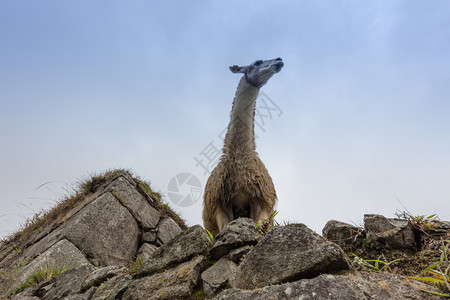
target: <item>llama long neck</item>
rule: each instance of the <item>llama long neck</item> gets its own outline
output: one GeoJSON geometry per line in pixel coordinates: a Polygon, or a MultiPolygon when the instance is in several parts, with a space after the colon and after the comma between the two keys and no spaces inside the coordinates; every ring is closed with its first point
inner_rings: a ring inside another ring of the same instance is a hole
{"type": "Polygon", "coordinates": [[[239,83],[233,103],[231,114],[231,118],[225,140],[223,151],[225,155],[233,154],[234,155],[238,155],[256,151],[255,150],[254,123],[254,116],[256,99],[260,89],[250,84],[248,84],[244,76],[239,83]]]}

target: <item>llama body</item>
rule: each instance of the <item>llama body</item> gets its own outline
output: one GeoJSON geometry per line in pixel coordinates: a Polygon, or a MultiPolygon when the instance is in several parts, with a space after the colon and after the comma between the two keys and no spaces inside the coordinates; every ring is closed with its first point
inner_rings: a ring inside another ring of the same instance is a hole
{"type": "Polygon", "coordinates": [[[266,168],[260,159],[256,151],[254,132],[254,122],[256,99],[260,89],[274,74],[279,72],[283,66],[282,60],[278,58],[273,60],[259,61],[244,67],[233,66],[229,68],[232,72],[246,74],[240,81],[233,103],[230,121],[224,143],[223,154],[218,164],[209,177],[205,188],[203,218],[204,226],[214,235],[223,230],[226,225],[233,220],[240,217],[250,217],[256,222],[267,219],[272,215],[277,196],[272,180],[266,168]]]}

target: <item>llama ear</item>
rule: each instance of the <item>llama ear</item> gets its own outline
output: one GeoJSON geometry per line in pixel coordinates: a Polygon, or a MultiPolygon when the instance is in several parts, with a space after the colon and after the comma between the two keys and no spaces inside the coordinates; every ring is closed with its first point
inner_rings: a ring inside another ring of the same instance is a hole
{"type": "Polygon", "coordinates": [[[237,65],[232,65],[234,66],[230,66],[229,69],[232,71],[230,72],[237,73],[245,73],[246,69],[245,67],[240,67],[237,65]]]}

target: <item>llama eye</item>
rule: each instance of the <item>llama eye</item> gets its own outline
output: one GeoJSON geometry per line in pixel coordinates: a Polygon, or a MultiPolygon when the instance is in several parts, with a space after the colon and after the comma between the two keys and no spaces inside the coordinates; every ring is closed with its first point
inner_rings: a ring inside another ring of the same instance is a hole
{"type": "Polygon", "coordinates": [[[262,60],[259,60],[255,62],[254,65],[257,66],[261,65],[263,62],[262,60]]]}

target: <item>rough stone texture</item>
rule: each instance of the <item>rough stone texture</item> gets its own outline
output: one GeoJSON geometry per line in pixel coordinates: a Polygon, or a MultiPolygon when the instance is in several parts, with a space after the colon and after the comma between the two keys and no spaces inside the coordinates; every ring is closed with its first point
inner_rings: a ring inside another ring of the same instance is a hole
{"type": "Polygon", "coordinates": [[[132,282],[123,296],[122,300],[133,299],[175,299],[184,298],[192,295],[194,288],[197,284],[204,266],[204,256],[198,256],[191,260],[179,265],[162,273],[155,274],[152,276],[142,278],[132,282]]]}
{"type": "Polygon", "coordinates": [[[83,250],[91,259],[91,263],[102,266],[115,265],[127,265],[129,261],[133,260],[137,250],[139,239],[139,228],[137,223],[127,209],[110,193],[105,193],[90,203],[58,228],[41,240],[27,249],[24,253],[24,257],[33,257],[45,251],[60,240],[65,238],[69,240],[78,248],[83,250]]]}
{"type": "Polygon", "coordinates": [[[154,243],[156,240],[156,236],[157,238],[156,232],[150,231],[146,232],[145,231],[142,235],[142,239],[144,243],[154,243]]]}
{"type": "Polygon", "coordinates": [[[129,261],[133,260],[136,253],[139,239],[139,228],[136,222],[126,208],[125,208],[109,193],[105,193],[87,206],[67,222],[66,231],[65,236],[89,256],[97,260],[101,266],[116,265],[127,265],[129,261]],[[96,232],[95,236],[92,232],[96,232]]]}
{"type": "Polygon", "coordinates": [[[375,240],[393,249],[403,249],[416,250],[417,247],[412,226],[410,222],[406,220],[394,219],[388,219],[381,215],[372,214],[364,215],[364,224],[367,236],[368,239],[375,240]]]}
{"type": "Polygon", "coordinates": [[[150,229],[155,228],[159,221],[161,215],[159,211],[152,207],[148,202],[135,188],[128,180],[121,176],[120,176],[109,185],[106,189],[107,191],[111,191],[116,198],[126,207],[127,207],[133,216],[142,226],[146,230],[150,229]]]}
{"type": "Polygon", "coordinates": [[[158,227],[157,238],[161,245],[165,244],[180,233],[182,232],[182,230],[179,226],[173,219],[169,218],[163,218],[158,225],[158,227]]]}
{"type": "Polygon", "coordinates": [[[114,277],[122,273],[126,272],[126,268],[125,267],[115,266],[107,266],[109,267],[104,267],[96,270],[91,273],[83,282],[81,286],[81,292],[84,292],[94,286],[98,286],[109,278],[114,277]]]}
{"type": "Polygon", "coordinates": [[[210,296],[214,294],[218,290],[225,286],[231,274],[235,271],[237,267],[235,263],[226,257],[223,257],[211,267],[202,273],[201,276],[203,283],[203,290],[206,295],[210,296]]]}
{"type": "Polygon", "coordinates": [[[311,278],[325,272],[332,272],[340,270],[349,269],[349,264],[345,254],[340,247],[333,243],[326,240],[303,224],[291,224],[281,227],[275,227],[267,233],[264,239],[257,244],[246,256],[240,265],[232,282],[234,287],[246,289],[252,289],[269,285],[292,281],[304,278],[311,278]]]}
{"type": "Polygon", "coordinates": [[[47,291],[41,298],[44,300],[56,300],[63,299],[69,295],[78,293],[80,289],[82,283],[84,279],[88,274],[94,270],[94,267],[90,265],[85,265],[69,270],[56,277],[55,283],[53,284],[52,288],[47,291]]]}
{"type": "Polygon", "coordinates": [[[92,299],[94,295],[97,290],[97,287],[92,287],[81,295],[83,296],[82,300],[90,300],[92,299]]]}
{"type": "Polygon", "coordinates": [[[84,257],[83,253],[70,242],[65,239],[63,239],[51,247],[46,251],[40,255],[36,258],[21,271],[21,275],[18,277],[18,282],[26,281],[29,276],[34,272],[42,268],[51,268],[62,267],[71,268],[82,265],[86,264],[90,265],[89,261],[84,257]]]}
{"type": "Polygon", "coordinates": [[[252,246],[248,246],[248,245],[230,251],[230,252],[228,255],[228,256],[233,262],[238,264],[241,260],[252,248],[252,246]]]}
{"type": "Polygon", "coordinates": [[[145,243],[144,243],[139,250],[137,254],[137,257],[140,257],[144,262],[148,260],[154,252],[159,248],[154,245],[145,243]]]}
{"type": "Polygon", "coordinates": [[[328,240],[334,242],[340,246],[350,245],[352,244],[356,246],[361,245],[364,238],[363,229],[346,223],[334,220],[329,220],[326,224],[322,231],[322,235],[328,240]]]}
{"type": "Polygon", "coordinates": [[[174,265],[188,260],[193,257],[204,253],[210,245],[209,237],[205,230],[200,225],[196,225],[181,233],[167,243],[156,250],[141,267],[138,273],[138,276],[146,276],[174,265]]]}
{"type": "Polygon", "coordinates": [[[247,245],[254,245],[263,238],[263,236],[259,229],[255,225],[254,220],[247,218],[239,218],[234,220],[227,225],[224,231],[223,231],[216,236],[213,246],[210,251],[211,258],[217,260],[223,256],[229,253],[233,249],[247,245]]]}
{"type": "Polygon", "coordinates": [[[131,275],[119,275],[109,279],[105,282],[100,285],[96,290],[94,296],[93,294],[92,300],[116,299],[121,299],[121,297],[128,287],[132,281],[131,275]]]}
{"type": "Polygon", "coordinates": [[[439,299],[441,298],[422,291],[425,286],[417,282],[411,281],[399,276],[387,273],[376,273],[357,272],[346,275],[332,275],[324,274],[312,279],[305,279],[294,282],[279,285],[269,286],[251,291],[235,289],[229,289],[222,292],[213,299],[218,300],[237,300],[270,299],[274,300],[283,299],[298,299],[307,300],[311,299],[332,300],[390,299],[397,300],[409,299],[413,300],[432,299],[439,299]]]}

